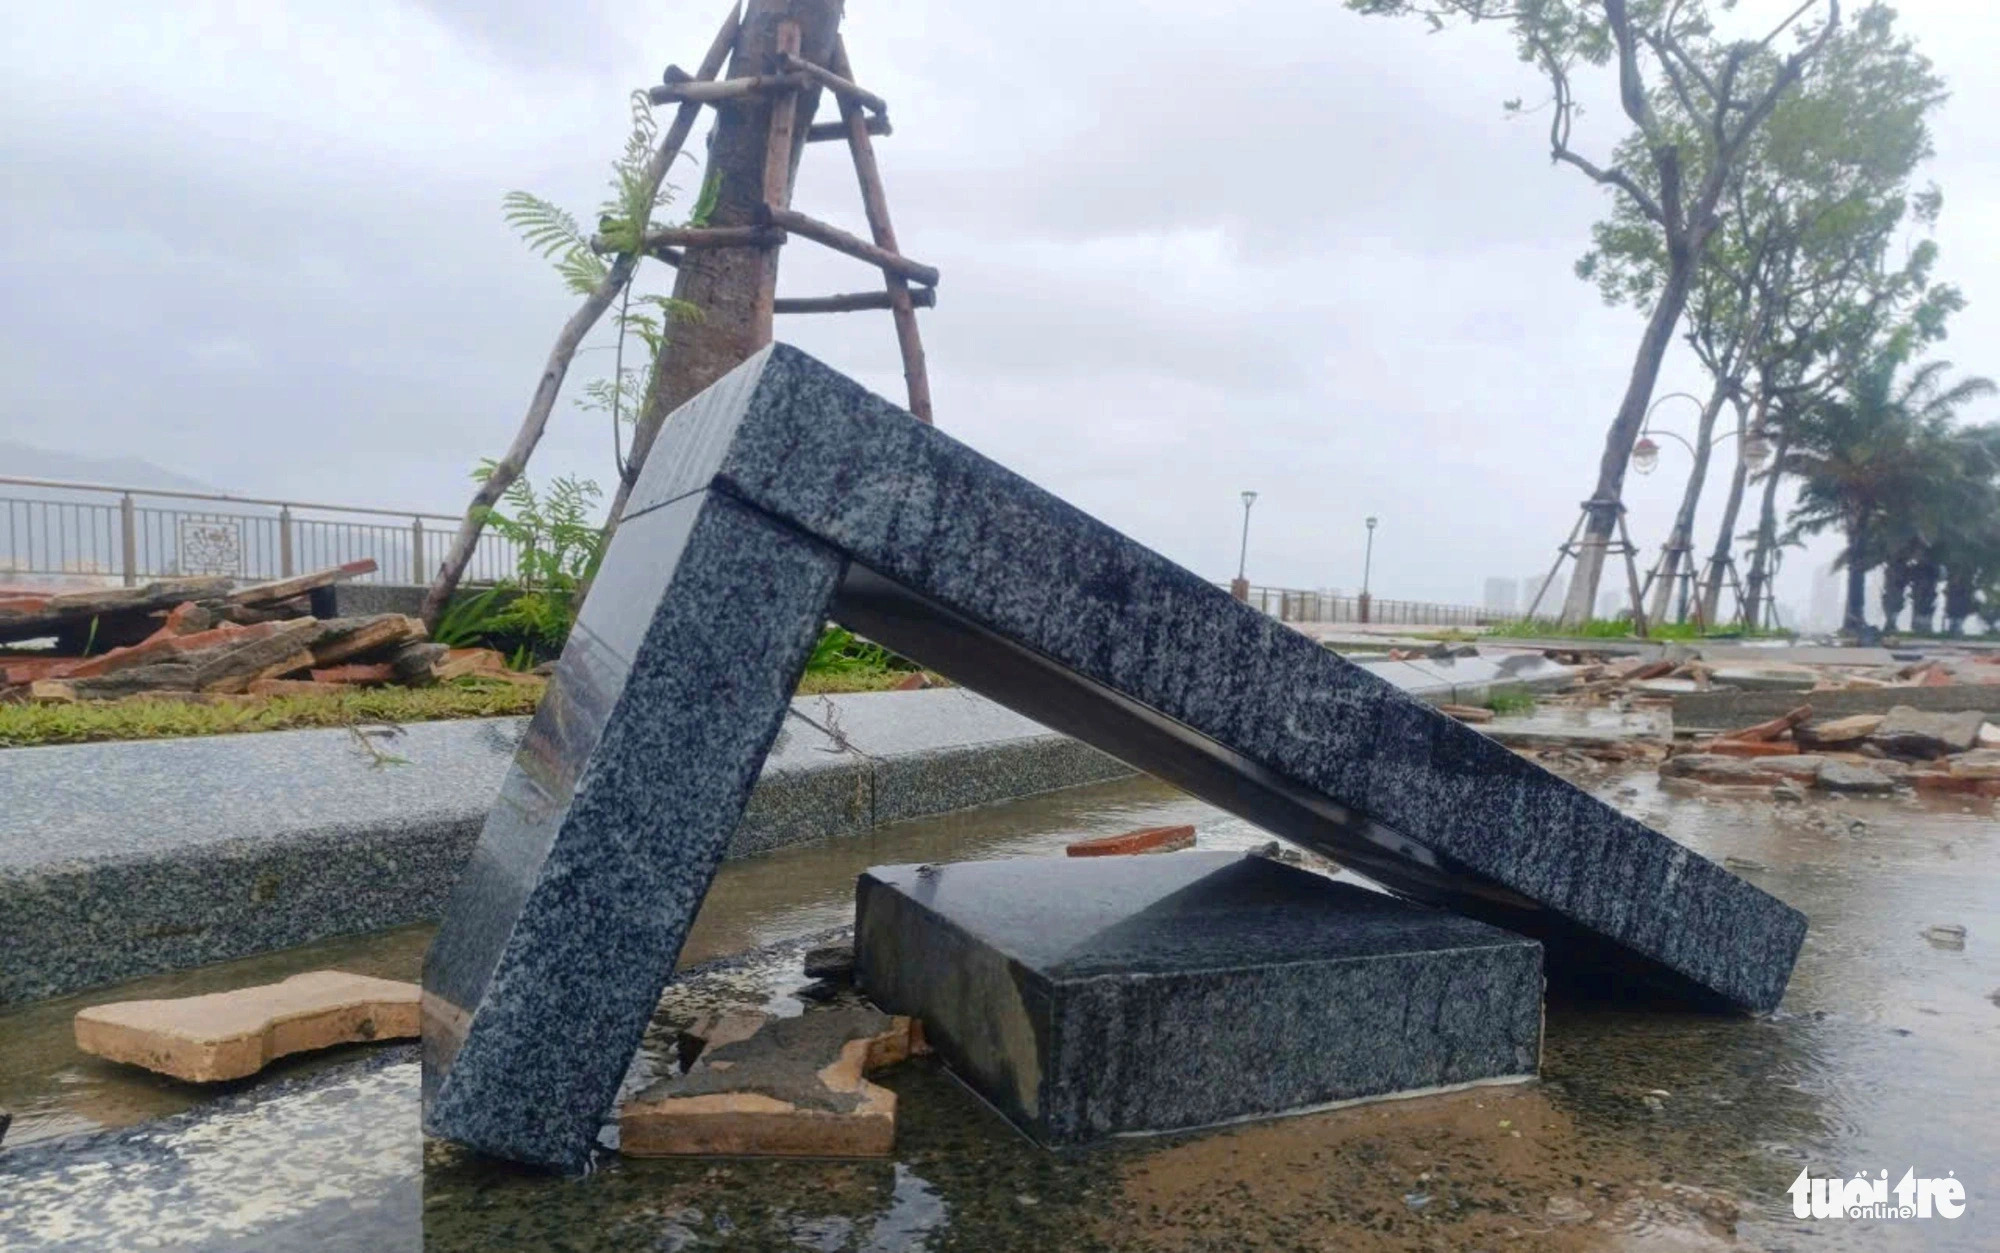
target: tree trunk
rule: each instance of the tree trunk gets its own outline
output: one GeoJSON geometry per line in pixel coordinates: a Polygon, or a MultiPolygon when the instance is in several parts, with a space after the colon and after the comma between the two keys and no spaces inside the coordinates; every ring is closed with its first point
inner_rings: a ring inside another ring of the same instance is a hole
{"type": "Polygon", "coordinates": [[[1864,556],[1867,546],[1867,526],[1865,520],[1855,519],[1848,526],[1846,601],[1841,631],[1851,634],[1860,632],[1866,627],[1865,604],[1865,578],[1868,566],[1864,556]]]}
{"type": "Polygon", "coordinates": [[[1595,489],[1585,506],[1588,516],[1561,619],[1563,626],[1581,626],[1592,616],[1608,547],[1617,527],[1624,479],[1633,447],[1642,428],[1662,362],[1687,301],[1696,256],[1683,245],[1669,241],[1671,261],[1667,282],[1642,338],[1618,415],[1608,431],[1595,489]]]}
{"type": "Polygon", "coordinates": [[[1787,439],[1781,434],[1773,454],[1771,467],[1765,476],[1758,523],[1750,567],[1746,581],[1745,625],[1754,629],[1764,624],[1766,594],[1764,589],[1772,576],[1776,547],[1776,492],[1781,475],[1779,468],[1783,463],[1788,447],[1787,439]]]}
{"type": "Polygon", "coordinates": [[[1910,572],[1907,561],[1898,559],[1882,562],[1883,577],[1880,592],[1880,603],[1884,618],[1883,629],[1886,633],[1896,631],[1905,605],[1910,572]]]}
{"type": "Polygon", "coordinates": [[[1705,572],[1706,579],[1702,594],[1702,620],[1711,625],[1719,620],[1721,590],[1733,545],[1733,534],[1745,493],[1748,477],[1748,467],[1742,457],[1742,446],[1748,435],[1746,405],[1740,400],[1734,402],[1737,416],[1737,457],[1715,544],[1705,572]]]}
{"type": "Polygon", "coordinates": [[[1913,633],[1934,634],[1936,630],[1936,616],[1939,584],[1941,570],[1935,559],[1927,556],[1911,567],[1909,584],[1910,588],[1911,624],[1910,628],[1913,633]]]}
{"type": "Polygon", "coordinates": [[[1672,595],[1683,565],[1692,566],[1692,535],[1699,500],[1703,490],[1712,450],[1710,440],[1715,422],[1730,390],[1724,382],[1718,381],[1702,411],[1694,443],[1693,463],[1673,525],[1665,545],[1647,616],[1649,624],[1666,621],[1672,595]]]}
{"type": "MultiPolygon", "coordinates": [[[[780,249],[746,247],[690,250],[679,264],[673,296],[702,310],[699,320],[672,325],[635,429],[626,478],[619,486],[610,509],[609,526],[615,528],[650,448],[669,415],[771,341],[770,309],[760,307],[759,295],[773,285],[780,249]]],[[[774,95],[765,91],[721,104],[709,144],[705,178],[712,181],[714,202],[707,226],[755,226],[765,199],[765,172],[774,95]]],[[[842,13],[842,0],[749,0],[727,74],[734,78],[768,72],[778,54],[778,27],[787,20],[800,24],[800,57],[822,67],[830,61],[842,13]]],[[[781,208],[786,208],[821,90],[816,86],[799,91],[792,131],[791,173],[781,208]]]]}

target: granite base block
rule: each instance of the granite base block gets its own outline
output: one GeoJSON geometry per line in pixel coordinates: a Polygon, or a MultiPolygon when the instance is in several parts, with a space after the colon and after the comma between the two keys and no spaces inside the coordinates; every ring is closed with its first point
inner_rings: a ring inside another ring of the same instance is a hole
{"type": "Polygon", "coordinates": [[[1481,923],[1404,902],[1260,857],[1215,853],[1172,853],[1140,858],[1044,859],[874,868],[858,880],[856,944],[858,983],[882,1009],[922,1020],[930,1046],[999,1110],[1042,1143],[1072,1146],[1115,1135],[1171,1131],[1302,1110],[1334,1102],[1534,1075],[1539,1061],[1543,980],[1540,945],[1481,923]]]}

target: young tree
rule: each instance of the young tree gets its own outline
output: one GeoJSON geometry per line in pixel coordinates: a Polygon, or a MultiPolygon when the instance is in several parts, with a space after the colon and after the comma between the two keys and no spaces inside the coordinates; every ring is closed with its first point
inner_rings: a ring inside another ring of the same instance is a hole
{"type": "Polygon", "coordinates": [[[1759,40],[1727,40],[1718,35],[1706,4],[1699,0],[1629,3],[1625,0],[1347,0],[1349,8],[1370,15],[1421,15],[1437,29],[1454,20],[1508,22],[1523,57],[1547,78],[1551,92],[1549,141],[1552,161],[1572,166],[1622,199],[1657,233],[1665,270],[1618,409],[1607,435],[1562,618],[1579,624],[1591,616],[1610,539],[1618,526],[1626,467],[1646,414],[1662,361],[1680,320],[1697,269],[1720,222],[1718,208],[1743,155],[1779,102],[1803,76],[1838,26],[1839,0],[1826,0],[1824,21],[1787,57],[1773,51],[1780,37],[1819,6],[1809,0],[1759,40]],[[1617,101],[1634,132],[1624,151],[1639,159],[1600,164],[1571,148],[1573,118],[1579,107],[1571,77],[1580,68],[1616,65],[1617,101]],[[1674,124],[1657,106],[1664,95],[1674,99],[1686,124],[1674,124]]]}
{"type": "MultiPolygon", "coordinates": [[[[1737,164],[1721,207],[1721,219],[1691,288],[1684,318],[1684,339],[1712,378],[1710,398],[1701,414],[1694,461],[1657,570],[1651,617],[1659,618],[1682,563],[1693,564],[1693,528],[1707,473],[1713,428],[1726,400],[1737,409],[1738,455],[1715,551],[1709,561],[1700,617],[1713,622],[1749,466],[1741,452],[1752,439],[1764,443],[1769,395],[1824,384],[1822,333],[1834,313],[1853,302],[1857,289],[1892,286],[1890,279],[1873,283],[1910,211],[1910,180],[1931,149],[1926,117],[1945,95],[1928,62],[1896,29],[1894,11],[1880,3],[1865,6],[1827,43],[1815,74],[1780,100],[1737,164]]],[[[1670,266],[1658,231],[1626,200],[1593,229],[1593,247],[1578,264],[1579,276],[1596,281],[1607,302],[1656,306],[1670,266]]],[[[1664,91],[1655,110],[1670,127],[1691,127],[1675,93],[1664,91]]],[[[1642,156],[1632,140],[1619,153],[1620,165],[1635,166],[1642,156]]],[[[1936,197],[1918,196],[1917,217],[1927,223],[1936,197]]]]}

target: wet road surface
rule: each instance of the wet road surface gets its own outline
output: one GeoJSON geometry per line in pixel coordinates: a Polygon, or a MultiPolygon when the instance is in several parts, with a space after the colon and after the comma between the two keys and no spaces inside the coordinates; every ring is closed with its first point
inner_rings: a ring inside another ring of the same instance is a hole
{"type": "MultiPolygon", "coordinates": [[[[68,1017],[84,1003],[215,990],[324,965],[410,979],[429,935],[420,927],[134,984],[0,1016],[0,1100],[17,1114],[0,1161],[0,1247],[141,1248],[1051,1250],[1084,1249],[1975,1250],[2000,1248],[2000,1002],[2000,846],[1989,802],[1853,800],[1774,806],[1767,796],[1661,784],[1650,774],[1579,767],[1578,782],[1806,911],[1813,926],[1782,1010],[1762,1019],[1550,1005],[1542,1080],[1055,1155],[1030,1145],[928,1059],[881,1075],[901,1096],[897,1156],[882,1163],[625,1160],[607,1152],[591,1176],[562,1180],[475,1158],[417,1135],[413,1049],[332,1050],[213,1093],[80,1057],[69,1044],[68,1017]],[[1803,1166],[1818,1174],[1956,1175],[1969,1197],[1957,1220],[1797,1220],[1785,1190],[1803,1166]]],[[[853,875],[868,864],[1048,853],[1076,837],[1191,820],[1206,848],[1261,846],[1261,832],[1155,783],[1134,779],[888,828],[863,838],[726,865],[683,955],[694,972],[668,995],[648,1057],[672,1026],[711,1004],[760,1004],[795,1012],[801,949],[849,920],[853,875]]]]}

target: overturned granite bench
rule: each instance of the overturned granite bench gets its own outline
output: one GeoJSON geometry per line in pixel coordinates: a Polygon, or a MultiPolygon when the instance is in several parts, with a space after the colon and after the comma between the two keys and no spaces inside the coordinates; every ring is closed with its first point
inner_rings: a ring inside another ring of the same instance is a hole
{"type": "Polygon", "coordinates": [[[1709,1006],[1769,1009],[1779,1001],[1805,933],[1805,918],[1782,902],[1276,622],[798,352],[780,344],[763,350],[673,415],[649,457],[579,622],[450,905],[424,969],[425,1127],[493,1154],[567,1168],[583,1164],[737,822],[819,628],[828,616],[1046,725],[1074,736],[1277,834],[1322,852],[1399,894],[1542,941],[1549,978],[1596,996],[1644,992],[1709,1006]]]}

